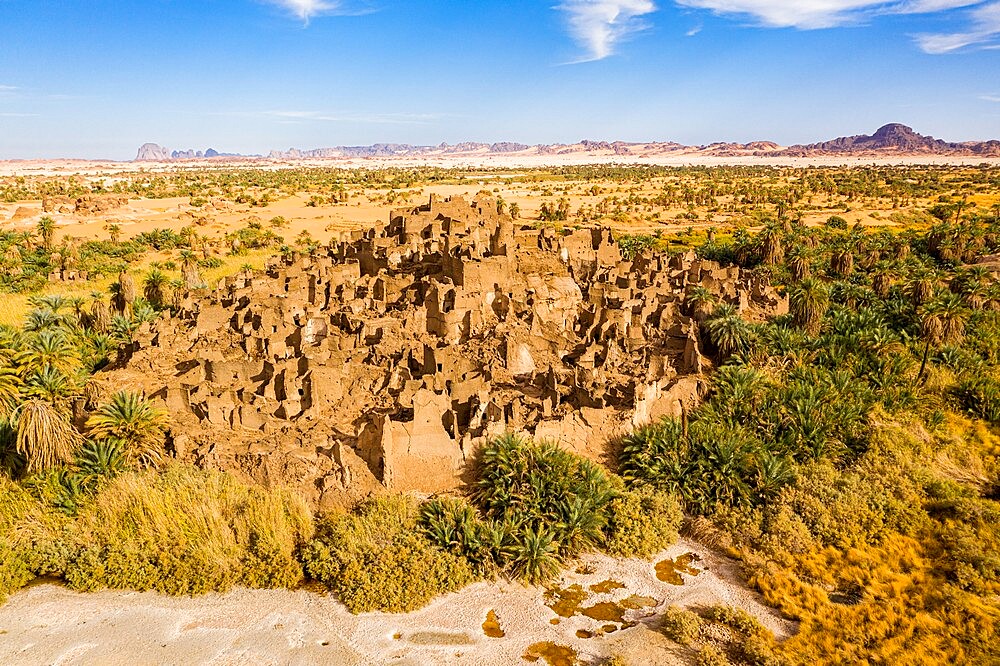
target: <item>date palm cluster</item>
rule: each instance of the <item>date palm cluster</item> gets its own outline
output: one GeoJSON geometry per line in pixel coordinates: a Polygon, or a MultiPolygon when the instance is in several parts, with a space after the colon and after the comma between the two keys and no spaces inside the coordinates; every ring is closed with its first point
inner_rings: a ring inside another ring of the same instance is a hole
{"type": "Polygon", "coordinates": [[[868,449],[871,414],[913,412],[933,421],[947,407],[998,423],[1000,412],[1000,279],[980,258],[1000,252],[1000,222],[972,212],[959,219],[942,220],[927,228],[888,232],[837,224],[810,227],[769,222],[759,234],[736,232],[730,242],[711,241],[696,249],[701,256],[759,273],[788,296],[789,313],[767,321],[753,320],[701,286],[687,290],[687,310],[698,323],[704,345],[717,365],[709,398],[686,419],[666,419],[628,435],[620,465],[626,481],[676,491],[689,511],[709,515],[722,506],[749,507],[766,502],[792,480],[800,466],[823,460],[847,467],[868,449]]]}
{"type": "Polygon", "coordinates": [[[135,284],[126,273],[113,290],[120,303],[110,305],[96,294],[89,304],[84,299],[49,296],[37,297],[22,329],[0,326],[0,467],[6,475],[33,483],[50,484],[71,508],[81,492],[94,488],[99,481],[131,467],[155,466],[161,459],[166,416],[136,392],[124,391],[109,394],[92,376],[94,372],[114,362],[119,348],[131,341],[131,335],[142,322],[150,320],[157,313],[150,305],[135,295],[135,284]]]}

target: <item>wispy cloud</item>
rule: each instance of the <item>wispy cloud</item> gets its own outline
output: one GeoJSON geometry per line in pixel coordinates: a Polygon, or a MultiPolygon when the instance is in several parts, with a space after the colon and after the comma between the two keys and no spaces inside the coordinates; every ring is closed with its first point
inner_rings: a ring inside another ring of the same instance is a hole
{"type": "Polygon", "coordinates": [[[675,0],[676,4],[684,7],[709,10],[720,16],[735,16],[745,18],[765,27],[809,29],[827,28],[861,23],[879,15],[922,14],[939,14],[965,8],[970,27],[963,31],[933,34],[921,34],[914,37],[919,48],[929,54],[942,54],[973,46],[980,48],[995,48],[1000,37],[1000,2],[979,0],[698,0],[675,0]]]}
{"type": "Polygon", "coordinates": [[[933,13],[981,4],[983,0],[917,0],[889,2],[877,0],[674,0],[681,6],[710,10],[719,15],[734,15],[746,17],[768,27],[793,27],[803,29],[825,28],[855,23],[880,14],[900,14],[933,13]]]}
{"type": "Polygon", "coordinates": [[[373,5],[372,0],[262,0],[262,1],[279,7],[308,24],[312,18],[326,15],[349,16],[361,16],[373,13],[378,10],[373,5]]]}
{"type": "Polygon", "coordinates": [[[17,86],[7,85],[0,85],[0,94],[9,94],[17,92],[21,89],[17,86]]]}
{"type": "Polygon", "coordinates": [[[323,14],[336,12],[341,9],[341,3],[337,0],[267,0],[272,4],[274,4],[284,8],[302,20],[307,21],[313,17],[323,14]]]}
{"type": "Polygon", "coordinates": [[[1000,95],[990,94],[985,94],[987,95],[982,95],[978,98],[984,101],[996,103],[1000,103],[1000,95]]]}
{"type": "Polygon", "coordinates": [[[919,47],[924,51],[931,54],[943,54],[974,46],[981,48],[993,49],[998,48],[1000,39],[1000,2],[993,2],[977,7],[969,12],[969,28],[965,31],[948,33],[928,34],[917,35],[916,40],[919,47]]]}
{"type": "Polygon", "coordinates": [[[38,114],[30,113],[3,112],[0,112],[0,117],[13,118],[19,118],[38,117],[38,114]]]}
{"type": "Polygon", "coordinates": [[[647,24],[640,18],[655,11],[656,7],[652,0],[566,0],[556,8],[566,14],[570,34],[584,49],[587,55],[576,62],[583,62],[603,59],[613,54],[618,43],[632,34],[645,28],[647,24]]]}

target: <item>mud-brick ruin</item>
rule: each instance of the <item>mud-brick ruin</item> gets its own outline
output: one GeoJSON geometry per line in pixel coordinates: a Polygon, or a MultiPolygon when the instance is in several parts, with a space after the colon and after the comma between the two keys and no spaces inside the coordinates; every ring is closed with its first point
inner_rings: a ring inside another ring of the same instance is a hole
{"type": "Polygon", "coordinates": [[[704,393],[706,360],[700,348],[697,316],[684,301],[692,288],[700,284],[753,319],[786,311],[787,302],[755,275],[686,256],[647,253],[625,261],[608,229],[555,230],[521,226],[497,210],[496,200],[483,195],[471,203],[457,197],[391,213],[388,225],[347,235],[311,255],[272,259],[264,273],[228,278],[209,294],[187,296],[178,314],[163,317],[140,332],[128,359],[105,377],[111,385],[138,387],[167,406],[173,418],[167,446],[178,459],[247,475],[260,482],[294,486],[319,507],[350,503],[380,489],[432,493],[457,487],[477,449],[490,438],[510,430],[549,439],[591,458],[602,459],[610,440],[654,418],[692,408],[704,393]]]}

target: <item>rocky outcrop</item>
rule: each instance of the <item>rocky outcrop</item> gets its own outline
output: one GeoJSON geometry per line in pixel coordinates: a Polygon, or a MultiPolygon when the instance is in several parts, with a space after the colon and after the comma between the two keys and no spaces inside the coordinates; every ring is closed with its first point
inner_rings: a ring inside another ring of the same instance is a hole
{"type": "Polygon", "coordinates": [[[936,154],[945,155],[1000,155],[1000,142],[995,141],[952,143],[929,136],[921,135],[908,126],[897,123],[893,123],[882,126],[873,135],[856,135],[813,144],[791,146],[781,153],[791,155],[843,154],[899,153],[905,155],[936,154]]]}
{"type": "Polygon", "coordinates": [[[42,202],[42,210],[46,213],[60,213],[86,215],[102,215],[119,209],[128,204],[129,199],[125,196],[107,194],[109,195],[85,195],[78,197],[45,197],[42,202]]]}
{"type": "Polygon", "coordinates": [[[135,161],[168,161],[172,158],[169,150],[155,143],[145,143],[139,149],[135,161]]]}

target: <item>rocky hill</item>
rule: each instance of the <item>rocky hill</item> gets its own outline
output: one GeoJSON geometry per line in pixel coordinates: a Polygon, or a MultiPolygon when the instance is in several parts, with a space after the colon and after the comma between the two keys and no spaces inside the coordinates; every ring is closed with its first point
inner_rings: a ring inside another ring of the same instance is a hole
{"type": "MultiPolygon", "coordinates": [[[[534,156],[561,155],[579,155],[641,157],[653,157],[661,155],[731,157],[747,156],[760,157],[842,156],[846,155],[873,156],[885,155],[916,156],[931,155],[1000,157],[1000,140],[953,143],[917,133],[910,127],[895,122],[879,128],[873,135],[855,135],[814,143],[784,147],[770,141],[753,141],[748,143],[718,142],[697,146],[692,146],[674,142],[636,142],[585,140],[571,144],[543,144],[529,145],[513,142],[482,143],[478,142],[444,143],[433,146],[387,143],[364,146],[338,146],[306,150],[294,148],[270,151],[267,160],[328,159],[365,159],[505,155],[534,156]]],[[[243,156],[219,153],[211,149],[204,151],[172,151],[150,142],[139,149],[136,161],[163,161],[243,156]]]]}
{"type": "Polygon", "coordinates": [[[1000,141],[954,143],[917,133],[910,127],[895,122],[879,128],[874,134],[843,137],[819,143],[792,146],[780,152],[791,155],[841,154],[864,154],[894,152],[910,155],[928,154],[955,155],[975,154],[980,155],[1000,155],[1000,141]]]}

